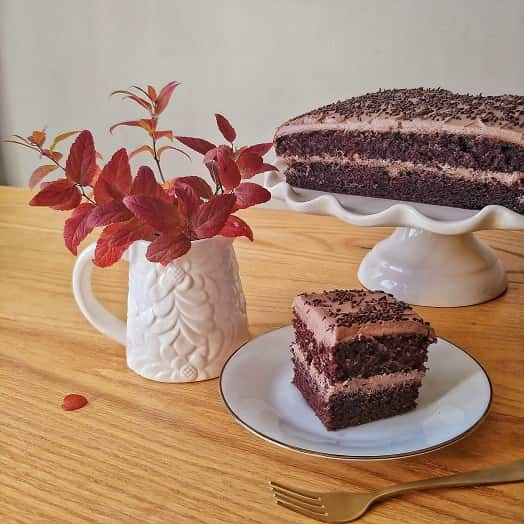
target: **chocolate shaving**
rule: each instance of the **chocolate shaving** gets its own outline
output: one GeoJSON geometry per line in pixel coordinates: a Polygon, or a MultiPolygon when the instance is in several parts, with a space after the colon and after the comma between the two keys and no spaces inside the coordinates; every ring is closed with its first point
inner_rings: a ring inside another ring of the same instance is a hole
{"type": "Polygon", "coordinates": [[[462,118],[474,120],[478,119],[482,123],[497,126],[510,126],[516,128],[524,128],[524,96],[513,95],[489,96],[452,93],[450,90],[440,89],[414,88],[416,89],[400,89],[382,90],[330,104],[291,119],[288,123],[306,116],[319,116],[326,117],[338,115],[360,119],[364,117],[380,116],[397,118],[403,120],[410,120],[415,118],[440,121],[456,118],[462,118]]]}

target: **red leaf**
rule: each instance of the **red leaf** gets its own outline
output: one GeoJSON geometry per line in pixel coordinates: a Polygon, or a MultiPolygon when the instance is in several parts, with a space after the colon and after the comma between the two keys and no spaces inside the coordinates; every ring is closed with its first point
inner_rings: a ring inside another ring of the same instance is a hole
{"type": "Polygon", "coordinates": [[[124,202],[126,206],[133,214],[158,231],[165,232],[179,228],[180,221],[177,207],[174,204],[168,203],[161,199],[151,196],[136,195],[124,197],[124,202]]]}
{"type": "Polygon", "coordinates": [[[161,138],[168,138],[171,142],[173,139],[173,132],[169,130],[165,130],[167,131],[156,131],[152,133],[153,139],[154,137],[156,141],[157,140],[161,138]]]}
{"type": "Polygon", "coordinates": [[[139,154],[143,152],[149,152],[153,157],[154,155],[154,151],[152,147],[148,145],[144,145],[136,149],[129,154],[129,160],[138,154],[139,154]]]}
{"type": "Polygon", "coordinates": [[[198,176],[188,176],[184,177],[181,177],[174,179],[173,184],[174,189],[176,194],[177,188],[178,188],[184,185],[188,185],[192,187],[197,193],[200,197],[206,200],[212,198],[213,192],[211,188],[207,182],[202,178],[198,176]]]}
{"type": "Polygon", "coordinates": [[[151,243],[146,252],[146,258],[152,262],[158,262],[163,265],[167,265],[173,260],[183,255],[188,252],[191,246],[191,242],[181,230],[173,234],[169,234],[163,233],[151,243]]]}
{"type": "Polygon", "coordinates": [[[220,131],[226,140],[231,143],[236,139],[236,131],[227,119],[223,115],[219,114],[215,114],[217,125],[220,131]]]}
{"type": "Polygon", "coordinates": [[[48,149],[43,149],[42,151],[42,155],[51,159],[57,162],[60,161],[63,156],[63,154],[59,152],[50,150],[48,149]]]}
{"type": "Polygon", "coordinates": [[[46,138],[46,134],[44,130],[40,131],[36,130],[34,130],[31,136],[27,137],[28,141],[33,144],[41,147],[44,143],[46,138]]]}
{"type": "Polygon", "coordinates": [[[127,96],[123,97],[124,100],[129,99],[133,101],[151,113],[153,110],[151,104],[142,98],[132,94],[127,96]]]}
{"type": "Polygon", "coordinates": [[[262,143],[249,146],[244,149],[244,152],[249,153],[253,153],[263,157],[264,155],[268,153],[271,148],[272,148],[273,144],[274,143],[271,142],[267,143],[262,143]]]}
{"type": "Polygon", "coordinates": [[[232,158],[226,155],[220,150],[217,153],[217,168],[220,180],[224,188],[228,191],[238,186],[241,180],[241,175],[238,167],[232,158]]]}
{"type": "Polygon", "coordinates": [[[90,131],[86,130],[81,132],[72,145],[69,154],[66,164],[66,177],[73,182],[88,186],[91,182],[96,171],[96,154],[93,137],[90,131]]]}
{"type": "Polygon", "coordinates": [[[149,102],[142,98],[127,90],[116,90],[111,92],[111,96],[118,94],[122,94],[127,95],[122,98],[125,99],[129,99],[135,102],[150,112],[152,112],[152,106],[149,102]]]}
{"type": "Polygon", "coordinates": [[[111,126],[109,130],[112,135],[114,129],[120,126],[140,127],[144,129],[150,133],[155,130],[156,124],[156,119],[142,119],[134,121],[127,121],[118,123],[111,126]]]}
{"type": "Polygon", "coordinates": [[[218,152],[221,151],[225,155],[234,159],[235,161],[233,150],[230,146],[226,145],[221,145],[209,150],[205,155],[203,160],[204,164],[217,159],[218,152]]]}
{"type": "Polygon", "coordinates": [[[137,174],[134,179],[131,190],[131,195],[140,195],[153,196],[168,201],[170,200],[169,195],[156,180],[152,169],[147,166],[141,166],[138,170],[137,174]]]}
{"type": "Polygon", "coordinates": [[[244,182],[235,190],[236,202],[234,210],[246,208],[269,201],[271,198],[271,193],[265,188],[258,184],[250,182],[244,182]]]}
{"type": "Polygon", "coordinates": [[[180,142],[190,148],[196,151],[201,154],[205,154],[211,149],[215,148],[216,146],[210,142],[206,140],[198,138],[182,136],[176,136],[175,138],[180,142]]]}
{"type": "Polygon", "coordinates": [[[157,95],[156,91],[154,87],[150,85],[147,86],[147,91],[148,95],[153,102],[155,102],[157,99],[157,95]]]}
{"type": "Polygon", "coordinates": [[[179,85],[179,82],[173,81],[162,88],[156,100],[156,114],[158,115],[164,111],[169,103],[171,97],[175,88],[179,85]]]}
{"type": "Polygon", "coordinates": [[[64,178],[59,180],[47,183],[41,189],[32,199],[28,204],[32,206],[46,206],[58,210],[68,210],[76,208],[81,203],[81,194],[78,188],[70,182],[70,180],[64,178]]]}
{"type": "Polygon", "coordinates": [[[65,222],[63,235],[64,237],[66,247],[75,255],[77,255],[77,248],[81,241],[85,239],[88,234],[92,231],[93,227],[89,223],[89,218],[93,211],[97,209],[95,206],[90,203],[82,203],[73,212],[71,216],[65,222]]]}
{"type": "Polygon", "coordinates": [[[192,185],[180,183],[178,184],[174,183],[174,192],[178,198],[179,208],[182,215],[188,222],[195,213],[202,202],[198,192],[192,185]]]}
{"type": "Polygon", "coordinates": [[[227,219],[225,224],[221,230],[220,229],[219,235],[226,237],[231,237],[246,236],[249,240],[253,241],[253,233],[249,225],[244,221],[238,217],[234,215],[230,215],[227,219]]]}
{"type": "Polygon", "coordinates": [[[43,165],[35,169],[32,174],[29,181],[29,188],[33,188],[37,185],[50,173],[58,168],[58,165],[43,165]]]}
{"type": "Polygon", "coordinates": [[[80,133],[80,131],[71,131],[69,132],[65,132],[56,136],[53,140],[53,141],[49,147],[49,151],[54,151],[55,148],[59,143],[73,135],[80,133]]]}
{"type": "Polygon", "coordinates": [[[132,181],[131,172],[127,152],[124,147],[115,152],[110,160],[104,167],[95,185],[94,190],[95,199],[98,204],[104,204],[116,199],[119,200],[130,192],[132,181]]]}
{"type": "Polygon", "coordinates": [[[216,186],[218,186],[220,182],[220,179],[218,171],[217,162],[214,160],[209,161],[205,162],[205,165],[209,171],[210,175],[216,186]]]}
{"type": "Polygon", "coordinates": [[[278,171],[278,169],[276,166],[269,164],[265,163],[258,169],[256,174],[258,174],[270,171],[278,171]]]}
{"type": "Polygon", "coordinates": [[[251,178],[258,172],[257,170],[262,166],[263,162],[262,157],[257,154],[244,151],[239,157],[237,161],[237,164],[243,179],[251,178]]]}
{"type": "Polygon", "coordinates": [[[62,405],[62,409],[65,411],[71,411],[79,409],[83,407],[88,404],[88,400],[82,395],[78,394],[69,394],[64,397],[62,405]]]}
{"type": "MultiPolygon", "coordinates": [[[[134,94],[132,91],[126,90],[115,90],[110,93],[110,96],[113,96],[117,94],[131,95],[135,95],[134,94]]],[[[139,89],[141,88],[136,88],[139,89]]]]}
{"type": "Polygon", "coordinates": [[[163,146],[158,149],[157,150],[157,154],[159,158],[163,153],[165,151],[169,149],[174,150],[181,153],[185,156],[190,160],[191,160],[191,157],[184,151],[176,147],[167,145],[168,146],[163,146]]]}
{"type": "Polygon", "coordinates": [[[232,194],[222,194],[200,205],[193,219],[193,228],[196,235],[200,239],[213,237],[222,229],[228,217],[232,210],[235,203],[235,196],[232,194]]]}
{"type": "Polygon", "coordinates": [[[114,224],[107,226],[102,232],[96,246],[94,259],[94,263],[100,267],[106,267],[111,265],[118,261],[129,246],[136,240],[148,240],[153,235],[154,231],[149,225],[145,224],[135,217],[128,221],[114,224]]]}
{"type": "Polygon", "coordinates": [[[102,171],[100,167],[97,164],[96,168],[95,173],[92,180],[91,185],[93,187],[95,186],[100,176],[102,171]]]}
{"type": "Polygon", "coordinates": [[[130,219],[133,215],[129,209],[124,204],[121,200],[114,200],[106,203],[97,205],[94,211],[90,215],[88,220],[89,226],[93,229],[94,227],[103,226],[119,222],[123,222],[130,219]]]}

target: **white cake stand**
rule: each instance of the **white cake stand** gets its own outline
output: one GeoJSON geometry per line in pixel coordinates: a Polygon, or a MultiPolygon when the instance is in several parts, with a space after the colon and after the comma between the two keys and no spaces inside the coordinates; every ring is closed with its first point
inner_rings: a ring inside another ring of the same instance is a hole
{"type": "Polygon", "coordinates": [[[379,289],[392,293],[398,298],[412,304],[441,307],[452,307],[476,304],[495,298],[505,291],[507,284],[505,269],[493,250],[474,236],[473,232],[485,229],[524,230],[524,216],[501,206],[491,205],[479,211],[366,197],[336,194],[292,188],[279,173],[271,173],[266,176],[265,184],[275,198],[283,200],[290,209],[303,213],[335,216],[348,223],[359,226],[376,227],[397,227],[392,235],[376,245],[362,260],[358,272],[359,281],[368,289],[379,289]]]}

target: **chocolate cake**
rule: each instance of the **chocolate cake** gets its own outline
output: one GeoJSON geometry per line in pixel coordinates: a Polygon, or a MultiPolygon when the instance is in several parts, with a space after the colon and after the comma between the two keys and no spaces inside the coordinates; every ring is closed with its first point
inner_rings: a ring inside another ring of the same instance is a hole
{"type": "Polygon", "coordinates": [[[519,213],[524,213],[524,96],[509,95],[497,96],[478,96],[455,94],[447,90],[418,88],[386,90],[331,104],[289,120],[277,129],[275,136],[276,151],[289,184],[296,187],[339,193],[403,200],[473,209],[480,209],[489,204],[503,205],[519,213]]]}
{"type": "Polygon", "coordinates": [[[420,385],[426,370],[427,347],[436,340],[434,330],[407,304],[382,291],[350,290],[334,290],[321,293],[304,293],[295,297],[293,304],[295,340],[291,347],[294,375],[293,382],[305,399],[328,430],[333,430],[365,423],[403,413],[415,408],[420,385]]]}

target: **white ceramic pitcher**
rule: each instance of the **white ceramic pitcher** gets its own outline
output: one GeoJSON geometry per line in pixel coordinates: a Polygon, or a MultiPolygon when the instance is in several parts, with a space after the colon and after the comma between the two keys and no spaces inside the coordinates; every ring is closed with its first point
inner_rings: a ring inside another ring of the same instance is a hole
{"type": "Polygon", "coordinates": [[[129,262],[129,283],[127,325],[104,308],[93,295],[91,284],[92,262],[95,244],[88,246],[78,258],[73,271],[73,291],[80,310],[96,329],[126,346],[127,367],[146,378],[164,382],[186,382],[210,379],[218,376],[224,363],[233,351],[249,338],[245,301],[233,246],[233,239],[218,236],[213,238],[193,242],[189,252],[166,266],[148,261],[145,256],[149,241],[136,241],[130,246],[124,258],[129,262]]]}

